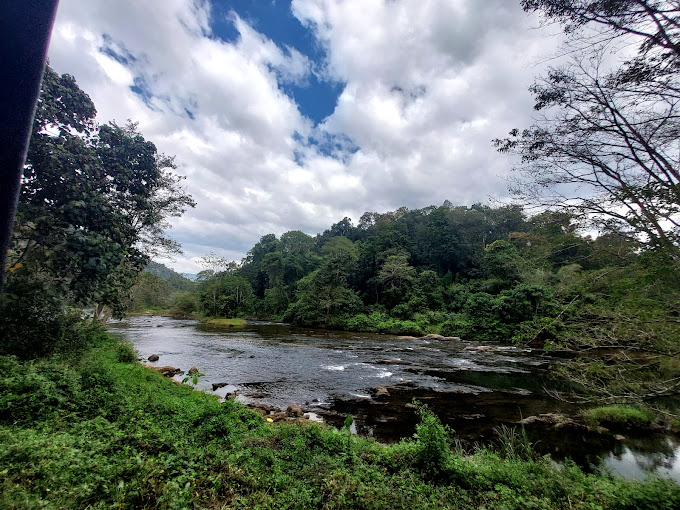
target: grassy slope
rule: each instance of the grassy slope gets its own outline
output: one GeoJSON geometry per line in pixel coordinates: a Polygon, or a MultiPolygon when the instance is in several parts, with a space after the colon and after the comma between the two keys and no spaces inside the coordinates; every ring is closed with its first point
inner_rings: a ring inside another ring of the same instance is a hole
{"type": "Polygon", "coordinates": [[[0,357],[0,459],[0,508],[18,508],[384,508],[680,508],[680,487],[669,481],[627,482],[583,474],[574,466],[559,468],[547,460],[525,461],[503,459],[489,451],[462,458],[446,448],[446,431],[432,415],[425,414],[416,439],[388,447],[314,424],[266,426],[260,416],[229,400],[221,405],[216,398],[173,383],[131,361],[135,354],[125,347],[103,338],[100,346],[80,355],[22,363],[11,357],[0,357]]]}

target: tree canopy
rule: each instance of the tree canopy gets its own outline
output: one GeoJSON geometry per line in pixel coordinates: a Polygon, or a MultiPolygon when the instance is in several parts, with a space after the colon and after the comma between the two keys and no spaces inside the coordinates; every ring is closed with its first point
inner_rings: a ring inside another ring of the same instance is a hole
{"type": "Polygon", "coordinates": [[[10,275],[2,306],[2,314],[14,315],[26,300],[25,291],[50,295],[55,303],[87,306],[110,307],[117,316],[123,314],[126,295],[136,276],[147,264],[150,256],[179,250],[179,246],[164,234],[168,218],[180,215],[195,203],[181,186],[182,178],[173,173],[175,166],[171,158],[158,153],[154,144],[144,139],[132,121],[121,127],[114,123],[100,125],[95,121],[96,109],[88,95],[80,89],[72,75],[59,75],[47,66],[44,76],[25,168],[11,249],[8,258],[10,275]]]}
{"type": "Polygon", "coordinates": [[[562,24],[568,35],[568,63],[551,69],[531,86],[538,118],[534,125],[524,130],[514,129],[508,138],[495,140],[497,149],[520,156],[519,175],[511,189],[533,205],[555,207],[575,213],[604,233],[615,230],[652,248],[670,253],[677,259],[680,254],[680,170],[678,166],[680,159],[680,113],[680,7],[673,1],[643,0],[589,1],[583,0],[523,0],[526,11],[539,11],[547,21],[562,24]]]}

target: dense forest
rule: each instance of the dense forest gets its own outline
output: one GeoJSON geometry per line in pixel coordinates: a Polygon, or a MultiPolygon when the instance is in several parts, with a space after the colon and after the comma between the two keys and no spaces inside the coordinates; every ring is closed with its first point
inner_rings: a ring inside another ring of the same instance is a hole
{"type": "MultiPolygon", "coordinates": [[[[582,285],[605,269],[630,267],[637,259],[636,246],[614,233],[593,239],[579,235],[574,219],[566,214],[547,212],[527,219],[519,206],[492,207],[481,205],[455,207],[450,204],[417,210],[402,209],[387,213],[365,213],[356,227],[348,217],[314,238],[299,231],[263,236],[240,264],[206,256],[212,267],[200,273],[193,293],[195,310],[207,316],[275,318],[306,325],[401,334],[417,334],[436,331],[451,336],[509,341],[521,334],[528,335],[533,325],[539,330],[547,317],[554,319],[550,332],[558,327],[556,316],[582,285]]],[[[173,312],[191,314],[190,301],[182,294],[173,312]]],[[[157,282],[145,274],[136,292],[157,282]]],[[[550,334],[546,331],[540,339],[538,332],[532,340],[541,340],[550,334]]]]}
{"type": "Polygon", "coordinates": [[[138,311],[163,308],[176,317],[236,317],[276,319],[307,326],[408,335],[432,333],[472,340],[490,340],[530,344],[541,347],[589,351],[591,369],[598,367],[597,382],[609,381],[599,388],[584,376],[579,381],[606,400],[618,401],[672,395],[676,390],[665,381],[674,379],[677,370],[673,348],[677,332],[678,272],[673,259],[647,250],[615,230],[594,238],[582,234],[574,217],[564,213],[547,212],[527,217],[519,206],[454,206],[447,204],[418,210],[401,209],[390,213],[364,213],[356,227],[347,217],[315,237],[296,231],[262,237],[239,265],[213,256],[204,257],[205,267],[194,284],[170,272],[165,280],[158,276],[157,264],[148,268],[133,289],[132,308],[138,311]],[[637,358],[607,375],[607,369],[592,361],[592,349],[606,351],[607,360],[637,352],[637,358]],[[649,370],[639,371],[653,361],[645,353],[657,360],[649,370]]]}

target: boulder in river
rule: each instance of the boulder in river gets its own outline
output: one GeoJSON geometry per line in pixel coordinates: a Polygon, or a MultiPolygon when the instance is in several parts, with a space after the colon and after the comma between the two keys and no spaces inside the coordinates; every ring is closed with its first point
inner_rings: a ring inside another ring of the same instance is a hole
{"type": "Polygon", "coordinates": [[[303,412],[299,405],[292,404],[290,405],[289,405],[286,412],[288,416],[299,417],[303,416],[303,412]]]}
{"type": "Polygon", "coordinates": [[[378,399],[379,398],[385,398],[390,396],[390,394],[386,387],[379,387],[374,390],[374,398],[378,399]]]}
{"type": "Polygon", "coordinates": [[[144,365],[145,367],[155,371],[166,377],[172,377],[176,375],[182,375],[185,373],[178,368],[170,366],[166,366],[156,367],[148,365],[144,365]]]}
{"type": "Polygon", "coordinates": [[[449,337],[437,334],[430,334],[420,337],[421,340],[447,340],[452,341],[461,340],[461,338],[459,337],[449,337]]]}
{"type": "Polygon", "coordinates": [[[151,362],[155,362],[159,360],[159,356],[156,354],[152,354],[146,359],[151,362]]]}
{"type": "Polygon", "coordinates": [[[480,345],[478,346],[468,346],[464,348],[464,351],[487,352],[491,352],[495,350],[493,347],[484,345],[480,345]]]}
{"type": "Polygon", "coordinates": [[[547,426],[557,431],[580,433],[598,432],[598,431],[590,429],[586,426],[577,422],[567,415],[558,413],[547,413],[525,418],[518,423],[529,426],[534,425],[540,425],[547,426]]]}
{"type": "Polygon", "coordinates": [[[224,382],[220,382],[218,383],[212,383],[212,390],[215,391],[220,388],[224,387],[228,385],[228,383],[224,382]]]}
{"type": "Polygon", "coordinates": [[[270,420],[273,422],[281,421],[286,419],[287,415],[286,413],[282,411],[283,412],[274,413],[266,415],[265,416],[268,422],[270,420]]]}
{"type": "Polygon", "coordinates": [[[245,406],[251,409],[263,411],[266,414],[277,411],[279,409],[274,406],[266,404],[260,403],[249,403],[245,406]]]}
{"type": "Polygon", "coordinates": [[[189,369],[188,374],[194,375],[192,374],[197,374],[199,373],[199,369],[195,366],[193,366],[189,369]]]}

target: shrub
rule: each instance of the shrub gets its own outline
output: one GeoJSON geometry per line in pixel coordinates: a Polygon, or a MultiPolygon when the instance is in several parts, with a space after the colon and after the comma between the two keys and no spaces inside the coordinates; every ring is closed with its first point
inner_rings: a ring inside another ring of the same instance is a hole
{"type": "Polygon", "coordinates": [[[422,333],[421,329],[418,324],[412,321],[403,321],[391,318],[377,323],[377,328],[379,332],[400,335],[421,335],[422,333]]]}
{"type": "Polygon", "coordinates": [[[466,316],[462,314],[454,314],[452,319],[445,321],[440,328],[440,333],[445,336],[457,336],[466,339],[473,338],[475,329],[473,322],[466,316]]]}
{"type": "Polygon", "coordinates": [[[346,319],[345,324],[345,329],[352,331],[375,331],[375,324],[371,321],[369,317],[364,314],[357,314],[346,319]]]}
{"type": "Polygon", "coordinates": [[[116,346],[117,356],[118,361],[122,363],[129,363],[136,362],[139,356],[133,345],[127,342],[121,342],[116,346]]]}
{"type": "Polygon", "coordinates": [[[103,334],[103,328],[98,322],[84,320],[80,310],[67,307],[62,296],[40,279],[31,277],[10,279],[5,292],[0,297],[0,354],[15,355],[23,359],[31,359],[52,354],[56,352],[82,349],[103,334]]]}
{"type": "Polygon", "coordinates": [[[453,455],[451,449],[451,436],[453,432],[447,425],[443,425],[436,415],[425,405],[413,400],[420,418],[420,422],[416,427],[414,451],[415,461],[415,466],[429,478],[440,478],[450,469],[453,455]]]}
{"type": "Polygon", "coordinates": [[[614,405],[610,406],[597,407],[583,412],[583,416],[585,420],[589,425],[594,426],[603,425],[611,428],[622,427],[628,428],[643,427],[648,426],[651,422],[651,418],[647,412],[639,408],[623,405],[614,405]]]}
{"type": "Polygon", "coordinates": [[[196,314],[198,307],[197,295],[187,292],[178,294],[169,312],[173,318],[188,318],[196,314]]]}

